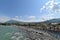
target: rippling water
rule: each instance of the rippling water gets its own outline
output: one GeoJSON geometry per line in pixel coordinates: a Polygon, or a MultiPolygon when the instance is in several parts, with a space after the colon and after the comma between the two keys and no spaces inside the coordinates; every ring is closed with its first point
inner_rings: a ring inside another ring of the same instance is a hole
{"type": "MultiPolygon", "coordinates": [[[[17,27],[11,26],[4,26],[0,25],[0,40],[32,40],[30,39],[29,38],[28,32],[23,32],[22,29],[18,29],[17,27]]],[[[58,36],[59,35],[60,37],[60,32],[58,32],[48,31],[58,36]]]]}
{"type": "Polygon", "coordinates": [[[50,32],[56,36],[58,38],[60,38],[60,32],[56,31],[51,31],[50,29],[49,33],[50,32]]]}
{"type": "Polygon", "coordinates": [[[10,26],[1,26],[0,24],[0,40],[26,40],[30,39],[26,37],[27,35],[27,34],[23,32],[18,30],[18,28],[10,26]]]}

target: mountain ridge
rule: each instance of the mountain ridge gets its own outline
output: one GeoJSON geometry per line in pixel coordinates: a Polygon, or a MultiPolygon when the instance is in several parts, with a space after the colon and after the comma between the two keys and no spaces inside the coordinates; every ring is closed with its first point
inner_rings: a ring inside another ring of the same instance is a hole
{"type": "Polygon", "coordinates": [[[56,19],[47,20],[42,22],[26,22],[14,20],[9,20],[4,23],[60,23],[60,18],[56,18],[56,19]]]}

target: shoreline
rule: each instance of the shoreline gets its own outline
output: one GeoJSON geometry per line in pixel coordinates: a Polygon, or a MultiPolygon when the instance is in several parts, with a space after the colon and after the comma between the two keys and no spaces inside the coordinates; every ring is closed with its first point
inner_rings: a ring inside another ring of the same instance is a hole
{"type": "MultiPolygon", "coordinates": [[[[27,33],[28,36],[27,37],[31,39],[29,40],[60,40],[52,36],[46,32],[41,30],[38,30],[36,29],[23,26],[15,26],[17,25],[14,26],[12,25],[7,27],[15,27],[19,29],[17,30],[21,30],[23,32],[27,33]]],[[[2,24],[2,26],[3,26],[3,25],[2,24]]]]}
{"type": "Polygon", "coordinates": [[[33,39],[45,40],[60,40],[52,36],[46,32],[39,30],[37,30],[35,29],[22,26],[16,26],[20,28],[18,29],[22,29],[24,32],[28,33],[29,36],[33,39]]]}

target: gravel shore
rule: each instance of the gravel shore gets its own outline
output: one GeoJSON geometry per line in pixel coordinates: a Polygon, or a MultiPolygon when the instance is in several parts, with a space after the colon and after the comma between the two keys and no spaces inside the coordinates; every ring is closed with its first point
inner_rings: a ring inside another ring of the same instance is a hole
{"type": "Polygon", "coordinates": [[[58,39],[52,36],[46,32],[40,30],[36,30],[32,28],[25,27],[19,26],[15,26],[18,27],[20,29],[22,29],[22,31],[27,33],[27,36],[25,37],[29,38],[25,40],[60,40],[60,39],[58,39]]]}

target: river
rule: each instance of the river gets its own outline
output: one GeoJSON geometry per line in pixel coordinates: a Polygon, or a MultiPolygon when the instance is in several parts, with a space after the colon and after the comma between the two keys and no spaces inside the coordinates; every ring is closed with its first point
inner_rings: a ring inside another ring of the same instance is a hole
{"type": "Polygon", "coordinates": [[[28,35],[24,32],[23,32],[19,29],[15,27],[9,26],[4,26],[0,25],[0,40],[26,40],[30,39],[26,37],[28,35]]]}
{"type": "MultiPolygon", "coordinates": [[[[22,29],[23,27],[21,29],[18,29],[18,27],[15,27],[15,26],[2,26],[2,25],[0,25],[0,40],[32,40],[29,38],[29,36],[27,32],[23,32],[23,30],[22,29]]],[[[59,35],[60,36],[60,32],[52,32],[52,31],[48,31],[58,36],[59,35]]],[[[35,31],[39,32],[38,30],[35,30],[33,29],[35,31]]],[[[30,27],[29,30],[32,30],[30,27]]],[[[33,35],[33,33],[30,36],[32,36],[33,35]]],[[[26,29],[26,28],[25,29],[26,29]]],[[[40,31],[41,32],[41,31],[40,31]]],[[[34,35],[35,36],[35,35],[34,35]]]]}

